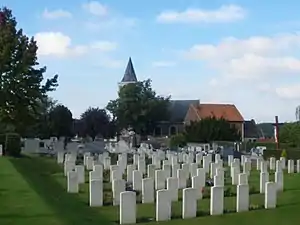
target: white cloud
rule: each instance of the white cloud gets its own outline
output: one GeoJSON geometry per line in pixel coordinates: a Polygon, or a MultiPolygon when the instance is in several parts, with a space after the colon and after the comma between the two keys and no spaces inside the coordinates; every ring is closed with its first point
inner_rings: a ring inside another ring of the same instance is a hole
{"type": "Polygon", "coordinates": [[[89,30],[94,31],[112,30],[116,30],[116,28],[119,32],[124,30],[125,28],[126,30],[134,27],[138,24],[138,20],[134,18],[128,18],[120,16],[118,17],[109,18],[99,21],[90,21],[86,23],[86,26],[89,30]]]}
{"type": "Polygon", "coordinates": [[[242,19],[246,16],[246,11],[242,7],[235,5],[224,5],[219,8],[214,10],[200,9],[188,9],[184,11],[166,11],[159,14],[157,18],[157,22],[168,23],[214,23],[231,22],[242,19]]]}
{"type": "Polygon", "coordinates": [[[245,39],[239,39],[231,37],[223,39],[220,43],[214,45],[210,44],[199,44],[193,46],[183,54],[189,59],[205,61],[212,68],[217,70],[221,74],[227,78],[238,79],[245,79],[250,80],[257,79],[261,79],[278,76],[297,74],[300,72],[300,59],[294,57],[293,51],[300,48],[300,35],[296,33],[297,34],[287,34],[270,37],[256,36],[245,39]]]}
{"type": "Polygon", "coordinates": [[[300,84],[292,84],[294,85],[289,85],[281,87],[276,88],[275,90],[278,96],[285,99],[291,99],[300,100],[300,84]]]}
{"type": "Polygon", "coordinates": [[[212,60],[218,59],[223,60],[234,58],[241,57],[247,54],[252,54],[267,55],[272,56],[276,53],[283,53],[296,47],[300,47],[300,35],[296,33],[294,34],[289,34],[277,35],[272,37],[260,36],[256,36],[250,37],[246,39],[238,39],[233,37],[229,37],[224,39],[219,43],[215,45],[209,44],[200,44],[192,46],[187,53],[187,57],[195,59],[212,60]]]}
{"type": "Polygon", "coordinates": [[[101,58],[100,63],[98,65],[102,67],[113,69],[121,68],[125,68],[125,61],[121,60],[118,60],[110,58],[101,58]]]}
{"type": "Polygon", "coordinates": [[[96,41],[98,42],[94,42],[91,46],[91,48],[99,50],[105,52],[113,51],[117,49],[117,43],[108,41],[96,41]]]}
{"type": "Polygon", "coordinates": [[[103,52],[114,51],[117,47],[116,43],[111,42],[107,41],[97,41],[91,44],[81,45],[73,45],[70,37],[60,32],[41,32],[34,35],[37,42],[38,48],[38,54],[42,56],[51,56],[49,55],[61,57],[77,56],[85,54],[94,49],[103,52]]]}
{"type": "Polygon", "coordinates": [[[96,16],[106,16],[108,14],[108,10],[107,7],[99,2],[95,1],[90,1],[90,2],[83,4],[83,9],[92,14],[96,16]]]}
{"type": "Polygon", "coordinates": [[[172,67],[176,65],[176,63],[171,61],[155,61],[157,62],[153,62],[152,65],[154,67],[172,67]]]}
{"type": "Polygon", "coordinates": [[[54,20],[52,19],[68,18],[72,18],[72,14],[71,13],[67,11],[62,9],[58,9],[56,10],[50,11],[47,9],[45,9],[42,16],[47,19],[51,19],[54,20]]]}
{"type": "MultiPolygon", "coordinates": [[[[251,105],[255,105],[255,109],[262,108],[266,105],[270,106],[271,112],[259,116],[266,119],[268,114],[271,119],[271,115],[279,115],[283,118],[292,118],[289,110],[293,109],[295,105],[295,101],[300,100],[300,83],[295,82],[300,73],[300,59],[298,53],[300,49],[300,33],[288,33],[272,36],[254,36],[244,39],[240,39],[232,37],[226,38],[215,44],[199,44],[192,46],[189,50],[182,53],[186,59],[194,60],[203,62],[218,75],[211,78],[209,85],[214,89],[222,93],[222,95],[238,102],[242,105],[244,101],[251,105]]],[[[251,109],[245,105],[243,107],[245,112],[250,115],[251,109]]],[[[252,112],[254,116],[258,116],[259,112],[252,112]]]]}

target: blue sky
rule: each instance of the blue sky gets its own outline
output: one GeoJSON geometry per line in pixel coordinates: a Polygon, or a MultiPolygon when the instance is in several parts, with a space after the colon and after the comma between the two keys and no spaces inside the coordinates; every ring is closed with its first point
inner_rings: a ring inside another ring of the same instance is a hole
{"type": "Polygon", "coordinates": [[[60,85],[57,91],[52,94],[59,102],[68,106],[76,118],[89,106],[105,107],[108,101],[117,97],[118,83],[122,78],[129,56],[131,56],[139,80],[151,78],[153,82],[153,87],[160,95],[171,95],[173,99],[198,99],[202,102],[229,103],[235,104],[246,120],[253,118],[259,121],[273,121],[276,114],[283,121],[295,120],[295,107],[300,103],[300,60],[299,56],[300,42],[300,17],[299,12],[300,2],[295,0],[280,1],[276,0],[241,0],[237,1],[221,0],[154,0],[150,1],[128,0],[84,1],[80,0],[48,1],[26,0],[2,0],[1,5],[11,8],[19,23],[27,34],[36,38],[39,46],[39,59],[41,64],[48,67],[47,76],[58,73],[60,85]]]}

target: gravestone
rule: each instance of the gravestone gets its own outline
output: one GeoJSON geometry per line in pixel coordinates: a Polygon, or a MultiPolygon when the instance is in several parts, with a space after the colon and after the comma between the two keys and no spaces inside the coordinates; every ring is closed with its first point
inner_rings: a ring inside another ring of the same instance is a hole
{"type": "Polygon", "coordinates": [[[136,193],[130,191],[120,192],[120,224],[135,224],[136,222],[136,193]]]}
{"type": "Polygon", "coordinates": [[[89,184],[89,196],[90,200],[89,200],[91,208],[92,207],[98,207],[103,205],[103,181],[98,179],[99,180],[91,180],[89,184]]]}

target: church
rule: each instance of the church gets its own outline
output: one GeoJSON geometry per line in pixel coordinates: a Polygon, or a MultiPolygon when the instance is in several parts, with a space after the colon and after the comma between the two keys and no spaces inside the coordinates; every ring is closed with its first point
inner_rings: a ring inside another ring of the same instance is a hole
{"type": "MultiPolygon", "coordinates": [[[[198,121],[202,118],[212,117],[213,116],[217,118],[223,118],[230,122],[234,126],[239,130],[244,139],[244,118],[234,104],[202,104],[199,99],[189,99],[187,100],[170,100],[170,116],[169,121],[163,121],[159,122],[153,132],[153,136],[160,137],[170,136],[175,135],[184,131],[184,126],[189,124],[192,121],[198,121]]],[[[119,83],[119,88],[127,84],[139,82],[138,81],[134,68],[131,57],[129,59],[124,75],[122,79],[119,83]]]]}

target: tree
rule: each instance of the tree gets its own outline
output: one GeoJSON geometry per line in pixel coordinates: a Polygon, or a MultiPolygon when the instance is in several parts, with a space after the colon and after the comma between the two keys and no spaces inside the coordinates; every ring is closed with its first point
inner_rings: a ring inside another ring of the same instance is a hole
{"type": "Polygon", "coordinates": [[[42,139],[47,139],[51,137],[52,135],[49,118],[49,114],[52,109],[57,106],[57,101],[56,101],[51,98],[47,96],[39,103],[37,110],[38,111],[35,123],[30,126],[28,126],[23,137],[38,137],[42,139]]]}
{"type": "Polygon", "coordinates": [[[46,67],[38,68],[39,64],[37,60],[37,44],[33,37],[29,38],[24,34],[22,29],[17,29],[17,20],[12,16],[12,11],[7,8],[0,8],[0,97],[0,121],[8,126],[12,127],[14,131],[23,134],[27,127],[34,124],[39,115],[39,108],[40,104],[44,99],[49,91],[54,91],[58,85],[57,81],[58,75],[44,81],[43,75],[46,71],[46,67]]]}
{"type": "Polygon", "coordinates": [[[83,134],[86,135],[90,136],[94,141],[97,135],[101,135],[103,137],[107,137],[109,132],[108,131],[110,123],[110,118],[105,109],[95,108],[90,107],[81,115],[81,119],[83,127],[83,134]]]}
{"type": "Polygon", "coordinates": [[[292,147],[296,147],[300,146],[300,123],[298,122],[295,122],[291,123],[285,123],[279,130],[279,142],[281,143],[285,143],[291,146],[292,147]]]}
{"type": "Polygon", "coordinates": [[[227,121],[224,118],[218,119],[214,117],[208,117],[196,122],[191,122],[191,124],[185,127],[185,134],[187,142],[193,142],[208,143],[214,141],[240,141],[241,137],[241,136],[238,130],[227,121]]]}
{"type": "Polygon", "coordinates": [[[146,80],[146,81],[128,84],[120,88],[117,99],[109,102],[106,108],[113,116],[116,121],[116,126],[120,129],[127,129],[131,127],[135,132],[143,135],[146,134],[152,134],[154,129],[157,122],[162,121],[167,121],[169,118],[169,101],[170,97],[165,98],[156,94],[156,92],[152,89],[151,84],[151,80],[146,80]]]}
{"type": "Polygon", "coordinates": [[[70,137],[72,136],[73,126],[73,120],[72,113],[66,106],[62,105],[56,105],[49,113],[49,126],[52,135],[58,137],[56,138],[63,137],[70,137]]]}

